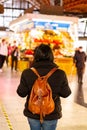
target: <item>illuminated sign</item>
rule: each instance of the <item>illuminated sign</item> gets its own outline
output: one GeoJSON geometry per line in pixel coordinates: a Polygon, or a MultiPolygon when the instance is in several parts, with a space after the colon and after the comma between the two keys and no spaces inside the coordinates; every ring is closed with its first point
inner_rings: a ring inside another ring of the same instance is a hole
{"type": "Polygon", "coordinates": [[[56,30],[60,28],[64,28],[67,29],[71,26],[70,25],[69,23],[65,23],[55,22],[49,22],[45,21],[47,22],[43,21],[34,21],[34,27],[37,28],[47,29],[56,30]]]}

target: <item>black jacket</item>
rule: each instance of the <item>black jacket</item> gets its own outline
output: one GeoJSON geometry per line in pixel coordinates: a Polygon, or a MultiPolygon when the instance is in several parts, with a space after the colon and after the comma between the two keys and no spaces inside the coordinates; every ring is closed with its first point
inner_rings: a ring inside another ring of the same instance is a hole
{"type": "Polygon", "coordinates": [[[85,52],[76,51],[74,57],[73,56],[74,63],[75,63],[77,68],[81,69],[84,68],[86,60],[86,56],[85,52]]]}
{"type": "MultiPolygon", "coordinates": [[[[66,98],[67,97],[71,94],[71,91],[69,87],[65,72],[59,69],[55,71],[52,75],[52,76],[49,77],[48,81],[51,87],[53,95],[53,97],[55,100],[55,106],[56,106],[54,111],[50,114],[45,116],[44,119],[47,120],[52,120],[61,118],[62,114],[61,109],[62,111],[60,97],[66,98]],[[55,98],[56,97],[58,98],[55,98]]],[[[35,119],[39,119],[40,118],[39,115],[35,114],[32,114],[28,109],[27,104],[28,106],[28,101],[30,94],[32,86],[34,82],[37,77],[31,69],[27,69],[25,70],[24,70],[21,76],[20,84],[19,85],[17,89],[17,91],[18,95],[22,97],[26,97],[27,95],[24,111],[24,115],[31,118],[35,119]]],[[[41,76],[44,75],[46,75],[53,67],[57,67],[57,65],[53,63],[46,61],[44,62],[38,62],[33,65],[33,67],[35,67],[41,76]]]]}

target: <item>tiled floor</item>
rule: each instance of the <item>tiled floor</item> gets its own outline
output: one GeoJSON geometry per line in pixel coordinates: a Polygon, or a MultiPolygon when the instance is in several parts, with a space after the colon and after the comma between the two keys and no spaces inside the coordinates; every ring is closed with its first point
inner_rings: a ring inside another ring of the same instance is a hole
{"type": "MultiPolygon", "coordinates": [[[[19,83],[20,75],[21,73],[18,72],[14,73],[16,72],[11,73],[10,68],[5,68],[3,73],[0,73],[0,130],[29,130],[29,125],[28,125],[26,117],[23,116],[23,110],[24,106],[25,98],[21,98],[16,94],[16,90],[19,83]]],[[[72,95],[65,99],[61,98],[62,101],[63,117],[59,120],[57,130],[87,130],[87,71],[86,69],[84,76],[84,82],[82,86],[78,86],[77,82],[76,81],[76,76],[69,76],[69,83],[72,90],[72,95]]]]}

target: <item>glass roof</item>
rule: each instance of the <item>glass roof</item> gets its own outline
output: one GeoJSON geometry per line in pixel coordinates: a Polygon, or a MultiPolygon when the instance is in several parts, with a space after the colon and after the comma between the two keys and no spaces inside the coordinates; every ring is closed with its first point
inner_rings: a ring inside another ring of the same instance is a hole
{"type": "Polygon", "coordinates": [[[2,1],[0,1],[1,3],[4,7],[4,13],[2,14],[0,14],[0,26],[3,27],[9,27],[9,22],[10,22],[15,19],[19,16],[24,12],[24,10],[28,8],[29,4],[27,1],[23,0],[4,0],[4,2],[2,1]]]}

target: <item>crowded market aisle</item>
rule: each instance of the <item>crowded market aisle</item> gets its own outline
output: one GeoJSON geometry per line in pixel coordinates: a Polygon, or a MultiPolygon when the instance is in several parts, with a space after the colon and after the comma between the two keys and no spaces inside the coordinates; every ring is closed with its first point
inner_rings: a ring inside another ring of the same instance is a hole
{"type": "MultiPolygon", "coordinates": [[[[29,126],[28,125],[27,120],[23,115],[23,111],[25,99],[21,98],[16,94],[16,90],[19,83],[21,72],[11,72],[10,68],[4,68],[4,70],[1,74],[0,72],[0,130],[29,130],[29,126]]],[[[84,76],[84,81],[82,85],[80,86],[77,85],[76,76],[74,75],[69,75],[69,81],[72,92],[71,96],[65,99],[61,99],[62,101],[63,117],[59,120],[57,130],[87,130],[87,94],[87,81],[86,79],[87,75],[87,71],[86,69],[84,76]]]]}

